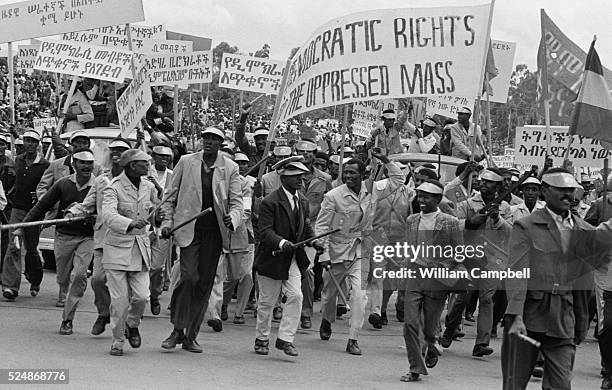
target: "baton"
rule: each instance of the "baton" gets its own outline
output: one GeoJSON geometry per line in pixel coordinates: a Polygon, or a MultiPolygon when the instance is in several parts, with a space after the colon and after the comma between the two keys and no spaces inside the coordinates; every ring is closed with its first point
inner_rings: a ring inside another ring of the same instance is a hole
{"type": "Polygon", "coordinates": [[[327,270],[332,281],[336,287],[339,295],[344,304],[348,309],[349,305],[341,287],[340,284],[331,271],[331,265],[327,265],[323,267],[327,270]]]}
{"type": "Polygon", "coordinates": [[[170,230],[170,234],[172,234],[177,230],[181,228],[195,220],[213,211],[211,207],[208,208],[195,215],[189,219],[183,222],[170,230]]]}
{"type": "Polygon", "coordinates": [[[537,348],[538,348],[541,346],[541,342],[538,341],[526,335],[520,334],[515,334],[519,339],[528,343],[537,348]]]}
{"type": "MultiPolygon", "coordinates": [[[[292,248],[295,249],[306,245],[311,242],[323,237],[333,234],[342,230],[342,229],[339,228],[322,234],[311,238],[291,245],[292,248]]],[[[276,251],[272,251],[272,256],[276,256],[277,254],[283,252],[280,250],[274,250],[276,251]]]]}
{"type": "Polygon", "coordinates": [[[172,191],[165,196],[162,200],[149,214],[146,219],[148,220],[154,216],[156,212],[160,209],[163,204],[168,201],[169,198],[175,194],[178,190],[178,189],[176,186],[172,191]]]}
{"type": "Polygon", "coordinates": [[[244,176],[249,176],[249,175],[257,170],[261,164],[269,158],[269,156],[265,156],[267,157],[264,157],[254,165],[246,172],[244,176]]]}
{"type": "Polygon", "coordinates": [[[90,216],[77,216],[68,218],[58,219],[45,220],[39,221],[25,222],[10,224],[0,225],[0,230],[17,229],[33,227],[42,226],[53,225],[63,223],[71,223],[81,221],[87,219],[91,217],[95,217],[95,214],[90,216]]]}

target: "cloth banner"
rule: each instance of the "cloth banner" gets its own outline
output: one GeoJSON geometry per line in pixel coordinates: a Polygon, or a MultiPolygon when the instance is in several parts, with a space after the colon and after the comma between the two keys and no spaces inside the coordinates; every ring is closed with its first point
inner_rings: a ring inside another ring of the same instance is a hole
{"type": "Polygon", "coordinates": [[[285,62],[272,60],[266,58],[262,58],[224,53],[221,63],[219,82],[219,87],[252,92],[263,93],[269,95],[277,95],[281,84],[285,62]]]}

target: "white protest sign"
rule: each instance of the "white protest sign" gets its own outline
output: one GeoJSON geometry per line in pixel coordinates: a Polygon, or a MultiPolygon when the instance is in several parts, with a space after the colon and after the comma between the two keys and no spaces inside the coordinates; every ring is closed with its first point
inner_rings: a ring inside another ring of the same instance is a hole
{"type": "Polygon", "coordinates": [[[438,114],[450,118],[456,118],[458,110],[459,110],[463,107],[467,107],[473,110],[475,99],[471,99],[467,98],[447,95],[448,96],[428,97],[427,100],[427,106],[426,110],[428,114],[433,115],[438,114]]]}
{"type": "Polygon", "coordinates": [[[43,0],[33,0],[0,6],[0,43],[11,42],[27,39],[55,35],[74,31],[78,31],[117,24],[125,24],[144,20],[144,14],[142,0],[57,0],[53,1],[43,0]]]}
{"type": "MultiPolygon", "coordinates": [[[[65,33],[61,37],[62,40],[73,41],[102,46],[107,46],[128,49],[129,45],[127,37],[127,29],[124,24],[123,26],[109,26],[85,31],[65,33]]],[[[166,32],[164,24],[154,26],[136,25],[130,25],[132,43],[132,47],[135,51],[145,45],[144,41],[154,39],[165,39],[166,32]]]]}
{"type": "Polygon", "coordinates": [[[36,44],[34,45],[19,45],[16,58],[16,63],[15,68],[20,69],[24,72],[31,74],[33,70],[34,65],[38,52],[40,45],[36,44]]]}
{"type": "Polygon", "coordinates": [[[34,118],[33,121],[33,126],[35,131],[42,135],[45,129],[47,128],[49,129],[58,127],[57,126],[57,118],[53,117],[48,117],[50,118],[34,118]]]}
{"type": "Polygon", "coordinates": [[[406,97],[450,95],[476,97],[482,85],[481,76],[486,52],[489,42],[489,23],[491,4],[463,7],[415,8],[377,10],[358,13],[335,19],[318,28],[292,58],[280,105],[279,123],[296,115],[319,108],[359,101],[406,97]]]}
{"type": "Polygon", "coordinates": [[[131,81],[121,96],[117,101],[117,108],[122,137],[126,138],[137,126],[142,117],[145,116],[147,111],[153,103],[147,69],[144,65],[136,74],[136,78],[131,81]]]}
{"type": "Polygon", "coordinates": [[[365,138],[369,138],[372,130],[380,123],[380,114],[383,110],[390,109],[397,109],[398,105],[398,100],[392,99],[391,100],[379,101],[366,101],[358,102],[353,104],[353,110],[352,119],[353,117],[352,130],[353,134],[365,138]]]}
{"type": "Polygon", "coordinates": [[[208,50],[183,54],[169,54],[149,55],[144,58],[147,63],[150,82],[151,86],[170,85],[181,85],[203,83],[208,83],[212,81],[212,51],[208,50]]]}
{"type": "MultiPolygon", "coordinates": [[[[535,164],[541,166],[543,165],[546,153],[546,147],[547,143],[545,126],[525,126],[516,128],[515,149],[515,164],[531,165],[535,164]]],[[[587,138],[580,136],[574,136],[572,144],[570,148],[569,158],[576,167],[603,167],[603,159],[608,156],[609,151],[602,148],[598,140],[587,138]]],[[[568,126],[550,126],[551,138],[551,156],[553,159],[553,166],[561,166],[566,152],[569,139],[568,126]]]]}
{"type": "Polygon", "coordinates": [[[498,75],[490,80],[492,93],[489,97],[490,102],[506,103],[509,89],[511,76],[514,69],[513,64],[516,47],[516,43],[496,40],[492,40],[491,43],[496,67],[498,71],[498,75]]]}
{"type": "Polygon", "coordinates": [[[140,48],[136,44],[133,48],[133,51],[141,54],[160,54],[164,53],[171,54],[175,54],[188,53],[193,51],[193,42],[189,41],[173,40],[151,39],[142,39],[140,48]]]}
{"type": "Polygon", "coordinates": [[[73,75],[75,76],[86,77],[120,83],[123,82],[130,67],[132,53],[128,51],[74,42],[42,40],[39,52],[34,65],[34,69],[73,75]]]}
{"type": "Polygon", "coordinates": [[[262,58],[224,53],[221,63],[219,82],[219,87],[275,95],[277,94],[281,84],[285,62],[262,58]]]}
{"type": "Polygon", "coordinates": [[[506,155],[502,156],[491,156],[491,158],[495,165],[496,166],[500,168],[512,168],[514,165],[514,156],[511,156],[506,155]]]}

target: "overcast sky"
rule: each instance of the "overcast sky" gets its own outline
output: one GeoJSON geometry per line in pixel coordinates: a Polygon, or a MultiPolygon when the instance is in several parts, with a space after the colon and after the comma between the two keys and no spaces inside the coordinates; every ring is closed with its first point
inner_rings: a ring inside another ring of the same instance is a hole
{"type": "MultiPolygon", "coordinates": [[[[487,0],[143,0],[147,24],[165,23],[168,29],[212,38],[213,46],[223,41],[238,46],[243,53],[254,52],[267,42],[271,47],[271,58],[282,60],[287,58],[291,49],[304,43],[315,29],[333,18],[356,12],[384,8],[426,7],[436,6],[482,4],[487,0]]],[[[532,70],[536,68],[536,56],[540,33],[540,8],[544,8],[549,16],[563,32],[586,52],[595,33],[598,37],[596,47],[604,66],[612,69],[612,0],[496,0],[491,35],[493,39],[517,42],[515,64],[527,63],[532,70]]]]}

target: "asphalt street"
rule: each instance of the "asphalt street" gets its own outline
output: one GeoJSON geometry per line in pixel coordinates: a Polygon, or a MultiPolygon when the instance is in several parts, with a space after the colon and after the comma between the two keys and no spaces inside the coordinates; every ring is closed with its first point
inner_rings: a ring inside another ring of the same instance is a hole
{"type": "MultiPolygon", "coordinates": [[[[170,297],[166,291],[162,297],[162,314],[153,317],[148,307],[140,328],[143,341],[141,349],[133,350],[126,341],[124,357],[114,357],[109,354],[111,343],[110,326],[101,336],[91,336],[90,329],[97,316],[93,302],[93,294],[90,285],[74,319],[74,335],[60,336],[61,309],[55,307],[58,289],[54,274],[46,270],[39,297],[30,297],[28,283],[24,280],[18,299],[14,302],[0,301],[0,334],[1,350],[0,369],[69,369],[69,384],[56,386],[46,385],[0,385],[0,388],[28,389],[34,388],[115,389],[156,389],[160,388],[191,389],[231,389],[248,388],[285,389],[392,389],[421,388],[458,390],[465,389],[501,389],[500,339],[491,340],[495,353],[487,358],[471,358],[476,326],[465,326],[466,337],[444,350],[437,366],[419,383],[403,383],[398,379],[409,370],[402,334],[402,324],[396,320],[392,303],[389,309],[389,325],[375,331],[366,321],[359,343],[364,356],[351,356],[344,351],[347,341],[348,323],[346,319],[336,321],[330,341],[321,341],[318,335],[320,303],[316,303],[312,330],[299,330],[294,342],[300,356],[292,358],[273,348],[276,332],[273,328],[270,356],[259,356],[253,352],[255,317],[250,313],[246,314],[247,324],[233,325],[233,302],[229,309],[230,320],[224,322],[223,332],[216,333],[204,323],[198,341],[205,351],[201,354],[193,354],[179,348],[169,352],[161,349],[160,345],[172,329],[166,308],[170,297]]],[[[588,340],[578,347],[573,382],[574,389],[598,389],[601,382],[598,348],[590,330],[588,340]]],[[[533,378],[528,389],[541,389],[541,381],[533,378]]]]}

